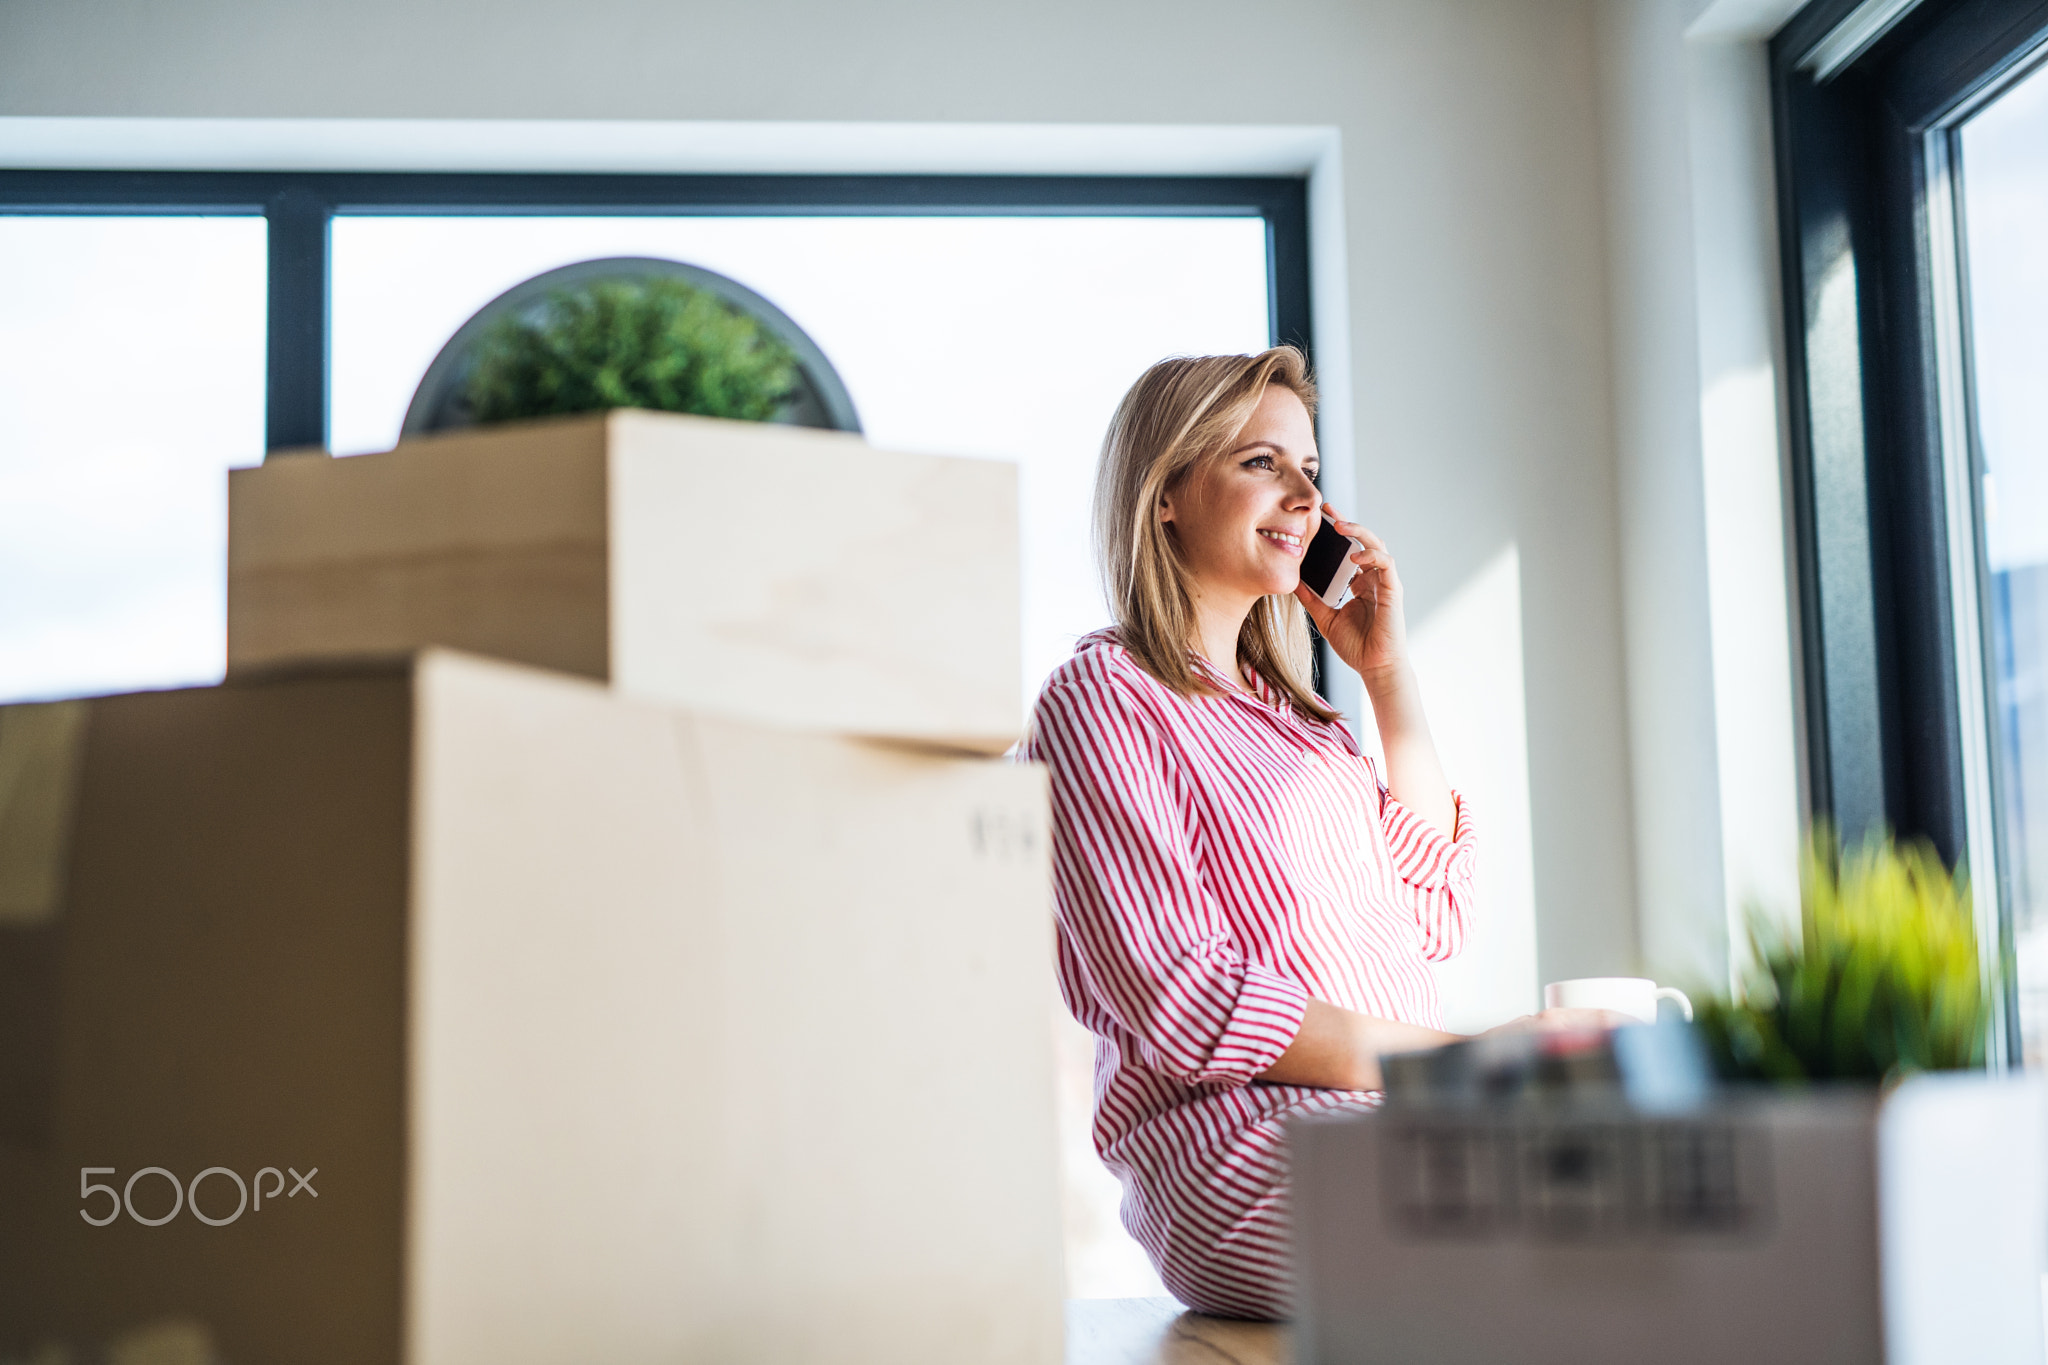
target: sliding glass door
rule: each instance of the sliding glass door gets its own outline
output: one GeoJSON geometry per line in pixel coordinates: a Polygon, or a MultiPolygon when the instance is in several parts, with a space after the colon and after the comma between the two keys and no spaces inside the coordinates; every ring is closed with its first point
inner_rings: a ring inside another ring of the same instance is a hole
{"type": "Polygon", "coordinates": [[[2048,66],[2013,83],[1958,128],[1952,138],[1960,248],[1956,262],[1967,319],[1964,347],[1967,450],[1979,483],[1977,505],[1985,592],[1982,612],[1991,696],[1985,712],[2001,884],[2016,953],[2018,1026],[2029,1063],[2048,1059],[2048,66]]]}

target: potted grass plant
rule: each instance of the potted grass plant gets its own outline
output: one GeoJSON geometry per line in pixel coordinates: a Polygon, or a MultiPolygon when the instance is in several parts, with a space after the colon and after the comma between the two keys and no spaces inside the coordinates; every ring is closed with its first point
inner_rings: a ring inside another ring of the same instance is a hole
{"type": "MultiPolygon", "coordinates": [[[[1945,866],[1933,847],[1880,834],[1845,849],[1823,828],[1810,839],[1803,857],[1801,914],[1796,929],[1774,927],[1752,912],[1753,965],[1738,989],[1705,997],[1695,1020],[1735,1109],[1795,1116],[1808,1104],[1847,1106],[1864,1118],[1812,1149],[1821,1153],[1807,1180],[1839,1180],[1840,1201],[1807,1221],[1817,1249],[1813,1272],[1841,1275],[1874,1245],[1886,1361],[2041,1360],[2044,1276],[2048,1276],[2048,1092],[2037,1075],[1996,1065],[1993,1024],[2004,993],[2000,959],[1981,950],[1968,876],[1945,866]]],[[[1790,1121],[1778,1131],[1787,1151],[1815,1141],[1812,1129],[1790,1121]]]]}
{"type": "Polygon", "coordinates": [[[1983,968],[1966,874],[1947,869],[1930,846],[1879,836],[1842,850],[1824,829],[1808,841],[1802,868],[1802,912],[1796,933],[1778,929],[1753,911],[1751,935],[1754,968],[1740,990],[1706,997],[1696,1020],[1723,1079],[1796,1083],[1814,1081],[1895,1081],[1917,1073],[1983,1068],[1996,981],[1983,968]]]}
{"type": "Polygon", "coordinates": [[[610,279],[555,291],[533,312],[502,317],[481,337],[472,358],[466,394],[477,425],[620,408],[637,408],[748,421],[766,421],[776,414],[796,387],[797,363],[794,351],[752,317],[705,290],[677,278],[653,277],[640,280],[610,279]]]}

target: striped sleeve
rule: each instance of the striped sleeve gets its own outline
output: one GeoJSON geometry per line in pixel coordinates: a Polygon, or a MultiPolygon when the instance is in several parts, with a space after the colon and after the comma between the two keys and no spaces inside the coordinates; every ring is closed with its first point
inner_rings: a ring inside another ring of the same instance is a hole
{"type": "Polygon", "coordinates": [[[1383,787],[1381,817],[1388,850],[1421,934],[1423,955],[1429,961],[1444,961],[1461,951],[1472,917],[1477,846],[1477,831],[1469,798],[1455,792],[1455,838],[1447,838],[1434,823],[1414,813],[1383,787]]]}
{"type": "Polygon", "coordinates": [[[1143,1065],[1189,1084],[1246,1084],[1273,1065],[1298,1034],[1306,1008],[1307,992],[1293,979],[1246,959],[1196,867],[1188,831],[1186,794],[1167,766],[1158,728],[1115,681],[1101,677],[1061,682],[1042,693],[1034,718],[1032,755],[1050,766],[1055,847],[1055,887],[1063,955],[1085,977],[1093,1000],[1138,1040],[1143,1065]]]}

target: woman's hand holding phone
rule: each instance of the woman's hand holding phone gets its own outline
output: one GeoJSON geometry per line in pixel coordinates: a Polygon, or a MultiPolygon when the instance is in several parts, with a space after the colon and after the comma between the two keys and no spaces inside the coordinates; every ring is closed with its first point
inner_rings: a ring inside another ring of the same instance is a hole
{"type": "Polygon", "coordinates": [[[1387,784],[1394,796],[1449,837],[1457,837],[1455,798],[1438,759],[1421,703],[1420,690],[1408,659],[1402,587],[1391,555],[1383,541],[1366,527],[1343,520],[1327,502],[1322,509],[1339,533],[1357,539],[1363,547],[1349,556],[1359,568],[1350,585],[1353,596],[1340,609],[1333,609],[1304,582],[1295,591],[1334,653],[1361,676],[1370,697],[1386,761],[1387,784]]]}
{"type": "Polygon", "coordinates": [[[1392,679],[1407,666],[1407,649],[1402,588],[1393,560],[1384,542],[1368,528],[1343,520],[1327,502],[1321,509],[1338,533],[1356,540],[1364,547],[1348,556],[1359,569],[1350,582],[1351,598],[1340,608],[1332,608],[1307,584],[1298,585],[1296,595],[1333,651],[1360,675],[1376,695],[1379,682],[1392,679]]]}

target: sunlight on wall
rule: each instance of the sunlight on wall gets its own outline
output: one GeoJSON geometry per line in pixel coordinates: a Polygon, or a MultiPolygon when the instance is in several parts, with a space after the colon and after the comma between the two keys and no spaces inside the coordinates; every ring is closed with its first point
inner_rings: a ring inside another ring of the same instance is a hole
{"type": "Polygon", "coordinates": [[[1447,1029],[1471,1033],[1539,1008],[1533,854],[1522,648],[1519,549],[1510,543],[1424,621],[1410,623],[1411,650],[1434,738],[1452,784],[1471,797],[1481,830],[1477,921],[1461,955],[1436,968],[1447,1029]]]}
{"type": "Polygon", "coordinates": [[[1724,875],[1731,968],[1740,969],[1750,906],[1796,919],[1799,902],[1798,858],[1801,812],[1791,677],[1791,643],[1778,456],[1777,381],[1770,364],[1732,370],[1710,379],[1702,398],[1702,430],[1724,875]]]}

